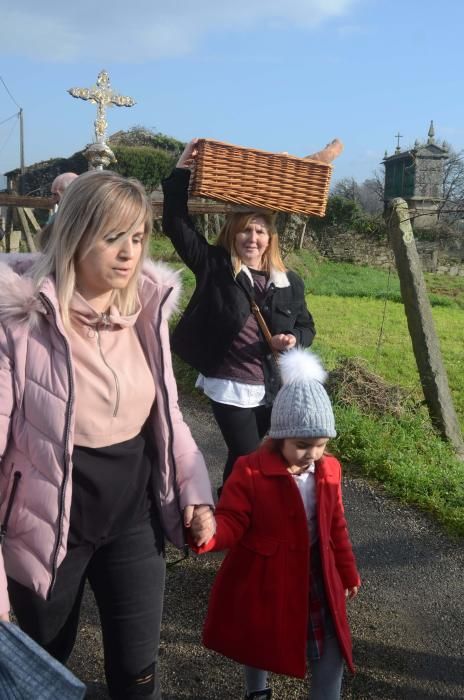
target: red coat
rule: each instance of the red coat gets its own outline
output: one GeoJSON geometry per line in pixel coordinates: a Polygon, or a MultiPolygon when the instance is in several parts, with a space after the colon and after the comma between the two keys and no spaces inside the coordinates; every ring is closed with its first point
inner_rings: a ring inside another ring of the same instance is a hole
{"type": "MultiPolygon", "coordinates": [[[[298,488],[281,455],[262,449],[239,459],[225,485],[216,511],[217,529],[215,537],[197,552],[229,549],[213,584],[203,636],[205,646],[241,663],[274,672],[299,677],[305,676],[309,604],[309,538],[306,514],[298,488]]],[[[359,585],[360,580],[347,530],[341,495],[341,466],[333,456],[324,456],[316,465],[317,513],[322,564],[327,599],[342,652],[348,666],[353,671],[351,639],[346,613],[344,589],[359,585]]]]}

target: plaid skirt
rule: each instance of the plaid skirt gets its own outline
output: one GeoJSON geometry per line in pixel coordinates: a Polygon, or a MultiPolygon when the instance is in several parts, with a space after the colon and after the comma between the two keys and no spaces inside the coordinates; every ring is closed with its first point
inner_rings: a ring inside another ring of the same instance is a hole
{"type": "Polygon", "coordinates": [[[309,660],[313,661],[321,658],[323,652],[325,636],[332,637],[336,635],[331,613],[327,601],[323,576],[319,540],[317,540],[311,545],[310,558],[310,588],[309,611],[308,633],[307,656],[309,660]]]}

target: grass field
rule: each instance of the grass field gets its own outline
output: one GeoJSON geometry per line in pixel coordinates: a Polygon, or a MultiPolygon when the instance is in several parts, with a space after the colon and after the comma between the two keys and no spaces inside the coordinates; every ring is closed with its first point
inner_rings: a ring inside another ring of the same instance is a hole
{"type": "MultiPolygon", "coordinates": [[[[388,491],[405,502],[417,505],[433,514],[449,532],[460,536],[464,536],[464,462],[458,460],[449,446],[433,430],[425,408],[419,405],[423,398],[400,292],[399,281],[396,272],[321,260],[306,250],[291,255],[287,264],[304,278],[307,292],[307,301],[316,323],[317,335],[313,348],[323,359],[329,370],[335,368],[343,357],[361,358],[368,369],[389,383],[401,386],[415,401],[415,408],[406,408],[400,417],[386,414],[379,417],[363,413],[356,407],[335,406],[339,434],[332,447],[347,468],[381,482],[388,491]]],[[[464,278],[425,275],[434,319],[456,411],[464,430],[464,278]]],[[[180,263],[166,238],[160,237],[153,241],[152,253],[155,258],[162,258],[179,267],[180,263]]],[[[175,366],[179,383],[185,389],[192,390],[194,373],[177,360],[175,366]]],[[[184,304],[193,292],[194,279],[190,271],[184,269],[184,304]]]]}
{"type": "MultiPolygon", "coordinates": [[[[420,382],[403,305],[395,302],[378,300],[366,297],[352,297],[308,295],[307,303],[317,323],[317,337],[313,347],[324,357],[330,368],[335,365],[340,355],[363,358],[371,370],[385,378],[388,382],[400,385],[417,396],[421,396],[420,382]]],[[[440,306],[432,308],[433,317],[446,369],[455,407],[464,431],[464,310],[440,306]]]]}

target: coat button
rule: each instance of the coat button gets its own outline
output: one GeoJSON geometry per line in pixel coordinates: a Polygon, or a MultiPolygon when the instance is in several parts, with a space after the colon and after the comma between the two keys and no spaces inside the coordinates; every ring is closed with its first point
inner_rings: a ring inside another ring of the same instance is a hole
{"type": "Polygon", "coordinates": [[[296,550],[296,546],[293,544],[291,545],[290,546],[290,551],[294,551],[296,550]]]}
{"type": "Polygon", "coordinates": [[[294,518],[295,516],[295,511],[293,510],[292,509],[289,513],[289,517],[294,518]]]}

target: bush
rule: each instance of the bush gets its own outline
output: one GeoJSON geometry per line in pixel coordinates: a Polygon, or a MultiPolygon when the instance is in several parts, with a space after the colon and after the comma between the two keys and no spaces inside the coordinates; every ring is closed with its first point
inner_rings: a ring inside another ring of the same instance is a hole
{"type": "Polygon", "coordinates": [[[140,147],[144,146],[165,151],[177,158],[183,150],[185,144],[177,139],[141,126],[135,126],[126,131],[121,131],[117,132],[110,137],[108,142],[111,147],[125,146],[134,147],[140,147]]]}
{"type": "Polygon", "coordinates": [[[370,214],[363,210],[359,202],[336,195],[329,197],[325,216],[319,219],[315,218],[311,218],[310,223],[310,228],[314,231],[316,235],[323,233],[330,233],[330,230],[336,230],[353,231],[360,234],[365,234],[378,237],[385,237],[386,233],[386,229],[383,217],[379,214],[370,214]]]}
{"type": "Polygon", "coordinates": [[[163,150],[153,148],[149,146],[115,146],[112,148],[118,161],[111,167],[114,171],[119,173],[124,176],[137,178],[141,181],[148,191],[152,191],[160,185],[162,179],[166,177],[175,165],[176,159],[176,155],[163,150]]]}

